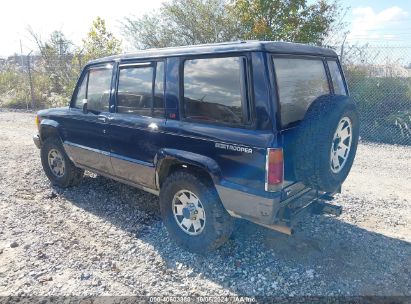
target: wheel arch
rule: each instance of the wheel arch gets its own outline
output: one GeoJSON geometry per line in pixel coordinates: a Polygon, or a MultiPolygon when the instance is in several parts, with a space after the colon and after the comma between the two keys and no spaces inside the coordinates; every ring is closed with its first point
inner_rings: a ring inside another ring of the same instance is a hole
{"type": "Polygon", "coordinates": [[[62,137],[60,131],[60,126],[58,122],[54,120],[48,119],[43,119],[40,124],[39,133],[41,141],[43,142],[49,138],[51,137],[55,137],[60,139],[62,141],[62,137]]]}
{"type": "Polygon", "coordinates": [[[218,184],[221,179],[221,170],[216,161],[206,156],[186,151],[174,149],[161,149],[156,157],[156,184],[159,190],[160,189],[165,180],[169,175],[178,170],[188,170],[197,174],[205,178],[214,184],[218,184]]]}

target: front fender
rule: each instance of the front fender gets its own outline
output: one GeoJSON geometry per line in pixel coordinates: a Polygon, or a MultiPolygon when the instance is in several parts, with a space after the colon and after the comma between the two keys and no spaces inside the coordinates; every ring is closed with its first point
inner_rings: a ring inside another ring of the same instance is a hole
{"type": "Polygon", "coordinates": [[[203,170],[207,172],[211,177],[214,183],[215,184],[219,184],[222,177],[221,170],[216,161],[206,156],[195,153],[190,152],[176,149],[172,149],[164,148],[157,153],[155,165],[156,167],[156,175],[161,177],[161,173],[170,163],[175,164],[186,164],[198,167],[203,170]]]}
{"type": "Polygon", "coordinates": [[[61,132],[60,124],[56,121],[51,119],[42,119],[39,128],[39,135],[42,142],[44,142],[48,137],[52,136],[56,136],[62,139],[61,132]]]}

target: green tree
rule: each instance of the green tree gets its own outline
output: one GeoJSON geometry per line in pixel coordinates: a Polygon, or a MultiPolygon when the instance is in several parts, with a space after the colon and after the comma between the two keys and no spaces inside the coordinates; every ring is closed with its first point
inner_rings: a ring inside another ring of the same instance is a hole
{"type": "Polygon", "coordinates": [[[105,20],[97,16],[96,20],[93,21],[92,26],[87,36],[83,41],[83,49],[82,54],[84,54],[84,60],[86,61],[102,57],[120,53],[121,51],[121,43],[111,32],[107,30],[105,20]]]}
{"type": "Polygon", "coordinates": [[[239,34],[238,24],[235,20],[233,15],[228,13],[228,5],[226,1],[222,0],[174,0],[170,2],[164,2],[159,10],[139,18],[125,18],[123,25],[123,32],[131,41],[134,47],[141,49],[153,47],[161,47],[230,41],[230,40],[239,39],[238,32],[239,34]]]}
{"type": "Polygon", "coordinates": [[[159,10],[139,18],[125,18],[123,25],[123,32],[132,42],[134,47],[138,48],[161,47],[230,41],[240,39],[279,40],[318,44],[322,44],[325,38],[336,25],[341,26],[340,17],[342,12],[337,2],[328,2],[324,0],[317,0],[309,5],[307,0],[174,0],[170,2],[165,2],[159,10]]]}
{"type": "Polygon", "coordinates": [[[336,1],[328,2],[325,0],[318,0],[311,4],[306,0],[235,0],[230,10],[232,14],[236,16],[241,25],[241,36],[245,39],[270,40],[279,40],[306,43],[311,43],[321,45],[324,40],[341,13],[341,9],[336,1]]]}
{"type": "Polygon", "coordinates": [[[53,93],[66,95],[71,88],[72,79],[76,76],[71,63],[73,56],[73,45],[71,41],[65,37],[64,33],[60,31],[53,31],[49,37],[45,42],[41,39],[40,35],[35,33],[30,27],[28,31],[31,36],[36,43],[41,57],[40,69],[49,76],[49,81],[50,91],[55,92],[53,93]]]}

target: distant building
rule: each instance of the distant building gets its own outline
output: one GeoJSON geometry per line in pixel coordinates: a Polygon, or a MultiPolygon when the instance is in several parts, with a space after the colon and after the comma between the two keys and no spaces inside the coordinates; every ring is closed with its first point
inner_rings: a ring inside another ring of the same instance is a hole
{"type": "MultiPolygon", "coordinates": [[[[5,64],[11,65],[15,65],[21,68],[27,68],[28,62],[28,56],[26,55],[20,55],[17,54],[10,56],[5,59],[5,64]]],[[[36,67],[39,63],[41,59],[41,56],[37,55],[30,55],[30,63],[32,68],[36,67]]]]}
{"type": "Polygon", "coordinates": [[[378,64],[373,65],[369,65],[365,66],[366,69],[369,74],[370,77],[400,77],[402,78],[407,77],[411,77],[411,69],[402,66],[398,64],[390,64],[386,65],[380,64],[378,64]]]}
{"type": "Polygon", "coordinates": [[[376,78],[388,77],[407,78],[411,77],[411,68],[402,66],[398,64],[349,64],[345,66],[345,70],[349,70],[361,72],[362,75],[370,77],[378,77],[376,78]]]}
{"type": "Polygon", "coordinates": [[[7,60],[4,58],[0,58],[0,71],[2,71],[5,67],[7,63],[7,60]]]}

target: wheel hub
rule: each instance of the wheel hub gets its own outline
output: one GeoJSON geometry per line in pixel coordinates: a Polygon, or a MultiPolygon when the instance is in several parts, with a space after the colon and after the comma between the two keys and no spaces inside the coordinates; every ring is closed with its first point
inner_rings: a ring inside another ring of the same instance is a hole
{"type": "Polygon", "coordinates": [[[332,143],[331,148],[330,163],[331,171],[334,173],[338,173],[342,170],[345,165],[350,154],[351,147],[352,141],[352,126],[351,119],[347,117],[343,117],[338,124],[336,130],[334,134],[332,143]]]}
{"type": "Polygon", "coordinates": [[[341,140],[340,138],[336,138],[334,141],[333,146],[333,150],[336,151],[337,151],[341,140]]]}
{"type": "Polygon", "coordinates": [[[198,212],[193,204],[191,204],[188,206],[183,208],[183,215],[185,219],[194,220],[195,220],[196,215],[198,212]]]}
{"type": "Polygon", "coordinates": [[[205,211],[201,202],[197,196],[192,192],[188,190],[179,190],[174,196],[172,203],[172,208],[174,217],[179,227],[186,233],[190,235],[199,235],[203,231],[205,224],[206,220],[205,211]]]}
{"type": "Polygon", "coordinates": [[[48,154],[48,163],[51,171],[53,175],[57,177],[61,177],[64,175],[65,171],[65,164],[64,159],[61,153],[56,149],[51,149],[48,154]]]}

